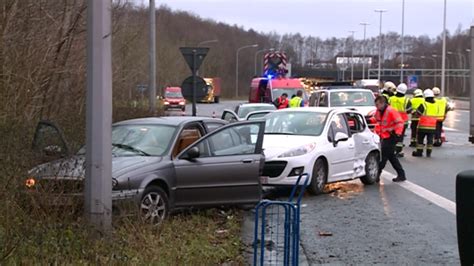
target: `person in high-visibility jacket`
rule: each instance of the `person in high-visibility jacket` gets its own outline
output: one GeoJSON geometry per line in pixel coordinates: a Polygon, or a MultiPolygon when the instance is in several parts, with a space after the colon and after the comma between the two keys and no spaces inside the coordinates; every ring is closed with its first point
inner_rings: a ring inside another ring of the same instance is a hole
{"type": "Polygon", "coordinates": [[[302,90],[298,90],[296,96],[292,98],[289,102],[289,104],[290,108],[303,107],[304,107],[303,92],[302,90]]]}
{"type": "Polygon", "coordinates": [[[434,138],[434,144],[432,144],[436,147],[440,147],[442,144],[441,135],[442,133],[443,123],[445,119],[448,109],[448,101],[446,97],[444,97],[440,96],[440,89],[437,87],[433,87],[433,92],[435,97],[435,101],[438,106],[438,112],[439,110],[438,117],[436,126],[436,130],[434,138]]]}
{"type": "Polygon", "coordinates": [[[395,84],[393,82],[389,81],[388,81],[384,83],[384,87],[382,88],[381,95],[383,95],[387,100],[388,103],[390,97],[394,95],[392,91],[392,90],[396,88],[395,84]]]}
{"type": "Polygon", "coordinates": [[[404,124],[403,132],[397,142],[395,149],[397,156],[402,157],[404,156],[403,151],[404,144],[403,144],[405,132],[408,125],[409,116],[408,115],[412,109],[410,100],[405,95],[408,89],[406,83],[400,83],[396,89],[396,94],[389,98],[389,102],[390,106],[399,112],[404,124]]]}
{"type": "Polygon", "coordinates": [[[391,180],[394,182],[401,182],[406,180],[405,172],[398,158],[395,153],[395,146],[397,141],[403,133],[404,123],[398,111],[388,105],[386,98],[380,94],[375,100],[376,110],[375,117],[377,124],[375,127],[375,133],[379,135],[381,140],[381,160],[379,166],[379,177],[388,160],[390,162],[397,173],[397,177],[391,180]]]}
{"type": "Polygon", "coordinates": [[[431,157],[432,152],[434,135],[436,130],[436,124],[438,117],[438,106],[434,98],[434,92],[430,89],[426,89],[424,92],[425,102],[418,107],[417,112],[420,116],[417,131],[417,145],[415,150],[412,155],[416,157],[420,157],[423,156],[423,151],[425,146],[424,142],[425,136],[427,140],[426,151],[426,156],[431,157]]]}
{"type": "Polygon", "coordinates": [[[411,132],[411,136],[410,147],[416,147],[417,139],[417,129],[420,116],[417,112],[418,107],[422,104],[424,103],[423,91],[420,89],[415,89],[414,93],[414,97],[410,100],[412,109],[411,118],[411,122],[410,126],[411,132]]]}

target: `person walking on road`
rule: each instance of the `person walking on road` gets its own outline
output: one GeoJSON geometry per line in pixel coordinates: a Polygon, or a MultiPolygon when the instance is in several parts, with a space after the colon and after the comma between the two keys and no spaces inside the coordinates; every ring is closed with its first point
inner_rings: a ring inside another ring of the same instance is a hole
{"type": "Polygon", "coordinates": [[[398,140],[395,149],[397,157],[403,157],[404,137],[406,129],[408,126],[408,118],[409,120],[408,114],[411,113],[412,108],[411,107],[411,103],[409,99],[405,95],[408,89],[406,83],[400,83],[396,89],[396,94],[389,98],[389,103],[391,107],[398,111],[404,123],[403,132],[398,140]]]}
{"type": "Polygon", "coordinates": [[[414,92],[414,97],[410,100],[412,109],[411,116],[411,126],[410,124],[411,134],[410,147],[416,147],[417,141],[417,129],[420,116],[417,112],[418,107],[422,104],[424,103],[423,91],[420,89],[415,89],[414,92]]]}
{"type": "Polygon", "coordinates": [[[430,89],[426,89],[424,92],[425,102],[418,107],[417,112],[420,117],[417,130],[417,143],[416,150],[411,154],[415,157],[422,157],[424,148],[425,147],[424,142],[425,136],[427,140],[426,151],[426,156],[431,157],[433,145],[434,134],[435,134],[438,115],[438,107],[435,101],[433,91],[430,89]]]}
{"type": "Polygon", "coordinates": [[[397,111],[387,104],[387,100],[385,96],[380,95],[375,100],[375,104],[377,109],[375,117],[377,124],[374,131],[381,137],[381,150],[382,154],[380,163],[379,178],[382,171],[385,167],[388,160],[390,162],[397,173],[397,177],[391,180],[394,182],[401,182],[406,180],[405,172],[398,158],[395,154],[395,145],[403,133],[404,123],[398,111],[397,111]]]}
{"type": "Polygon", "coordinates": [[[444,119],[445,121],[446,114],[448,111],[448,102],[446,97],[444,97],[440,96],[440,89],[437,87],[433,87],[433,91],[435,98],[436,105],[438,106],[438,113],[437,118],[436,129],[434,137],[434,141],[433,146],[438,147],[442,146],[442,142],[441,138],[443,125],[444,119]]]}
{"type": "Polygon", "coordinates": [[[289,102],[287,93],[284,93],[274,101],[274,105],[278,108],[276,109],[284,109],[289,107],[289,102]]]}
{"type": "Polygon", "coordinates": [[[304,107],[303,92],[302,90],[298,90],[296,96],[291,99],[289,103],[289,106],[292,108],[300,107],[304,107]]]}

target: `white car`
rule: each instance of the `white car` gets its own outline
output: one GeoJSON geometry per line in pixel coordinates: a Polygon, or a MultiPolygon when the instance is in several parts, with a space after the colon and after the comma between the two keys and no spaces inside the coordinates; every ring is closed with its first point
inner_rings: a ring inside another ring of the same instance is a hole
{"type": "Polygon", "coordinates": [[[365,184],[374,184],[379,177],[380,145],[379,136],[371,132],[368,127],[363,115],[359,111],[337,108],[308,107],[306,108],[292,108],[275,111],[265,116],[266,124],[263,146],[265,155],[265,164],[261,181],[265,185],[294,185],[300,173],[308,173],[310,177],[309,191],[313,194],[320,194],[327,183],[359,178],[365,184]]]}
{"type": "Polygon", "coordinates": [[[273,111],[277,109],[274,104],[264,103],[242,103],[235,107],[234,111],[227,109],[224,110],[222,114],[221,119],[231,122],[240,121],[252,120],[260,118],[273,111]]]}
{"type": "MultiPolygon", "coordinates": [[[[345,108],[353,110],[356,110],[361,113],[366,119],[368,122],[375,115],[376,109],[374,100],[375,98],[374,94],[372,90],[368,89],[353,87],[331,87],[314,92],[311,96],[309,106],[321,107],[340,108],[345,108]]],[[[368,125],[372,128],[376,125],[368,125]]]]}

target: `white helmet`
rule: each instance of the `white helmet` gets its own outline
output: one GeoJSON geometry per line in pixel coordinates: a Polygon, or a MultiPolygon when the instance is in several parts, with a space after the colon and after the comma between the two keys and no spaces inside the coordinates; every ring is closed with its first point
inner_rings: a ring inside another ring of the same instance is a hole
{"type": "Polygon", "coordinates": [[[434,94],[435,95],[439,95],[440,93],[440,89],[438,87],[434,87],[432,90],[434,94]]]}
{"type": "Polygon", "coordinates": [[[434,97],[434,94],[432,90],[430,89],[426,89],[424,92],[424,96],[425,98],[434,97]]]}
{"type": "Polygon", "coordinates": [[[415,97],[423,96],[423,91],[422,90],[417,88],[418,89],[415,89],[413,94],[414,94],[415,97]]]}
{"type": "Polygon", "coordinates": [[[388,81],[384,83],[384,88],[382,89],[387,90],[388,90],[388,91],[392,89],[395,89],[396,87],[394,83],[390,81],[388,81]]]}
{"type": "Polygon", "coordinates": [[[406,94],[407,90],[408,89],[406,84],[404,83],[400,83],[397,88],[396,91],[397,92],[402,94],[406,94]]]}

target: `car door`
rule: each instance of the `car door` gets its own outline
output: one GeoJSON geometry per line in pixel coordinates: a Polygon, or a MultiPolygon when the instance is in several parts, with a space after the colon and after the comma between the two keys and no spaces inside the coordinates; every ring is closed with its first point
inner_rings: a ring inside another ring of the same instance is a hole
{"type": "Polygon", "coordinates": [[[330,174],[328,182],[332,182],[340,180],[351,179],[354,173],[354,168],[355,145],[354,140],[351,136],[346,118],[342,113],[336,113],[329,121],[328,140],[334,145],[328,152],[328,159],[330,167],[330,174]],[[337,133],[345,134],[347,138],[342,140],[336,141],[336,136],[341,135],[337,133]]]}
{"type": "Polygon", "coordinates": [[[229,122],[234,122],[239,121],[239,117],[238,116],[234,111],[227,109],[225,109],[222,114],[221,119],[225,120],[229,122]]]}
{"type": "Polygon", "coordinates": [[[251,121],[247,122],[236,122],[217,129],[190,146],[182,152],[174,162],[176,177],[176,206],[200,206],[246,204],[253,204],[261,200],[261,190],[260,175],[263,168],[264,160],[262,149],[264,121],[251,121]]]}
{"type": "Polygon", "coordinates": [[[51,161],[52,160],[71,155],[70,147],[66,140],[64,135],[60,128],[54,123],[50,121],[42,120],[37,125],[34,135],[32,143],[32,149],[39,157],[41,162],[51,161]]]}
{"type": "Polygon", "coordinates": [[[354,178],[360,176],[364,173],[365,161],[367,155],[371,149],[371,135],[366,132],[367,125],[365,122],[365,118],[360,114],[353,112],[349,112],[345,114],[349,124],[349,128],[353,139],[355,148],[354,153],[354,178]]]}

